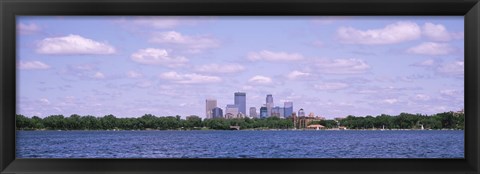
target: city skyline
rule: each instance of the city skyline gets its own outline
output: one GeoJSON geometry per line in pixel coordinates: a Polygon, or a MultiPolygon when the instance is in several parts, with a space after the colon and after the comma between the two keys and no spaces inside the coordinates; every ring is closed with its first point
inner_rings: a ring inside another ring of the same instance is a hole
{"type": "Polygon", "coordinates": [[[242,96],[235,100],[235,92],[245,92],[246,105],[238,109],[248,116],[251,107],[255,107],[259,116],[267,95],[273,94],[273,105],[266,105],[268,112],[277,111],[274,105],[282,107],[283,102],[293,101],[295,113],[302,107],[306,112],[330,118],[352,115],[358,116],[388,114],[395,115],[402,112],[428,114],[461,110],[464,106],[464,96],[463,17],[420,16],[360,17],[347,16],[263,17],[86,17],[51,16],[38,17],[18,16],[17,24],[17,113],[29,116],[68,115],[72,114],[101,116],[111,114],[120,117],[138,117],[144,114],[153,114],[158,116],[179,115],[183,116],[196,115],[205,118],[209,113],[205,107],[207,99],[215,99],[217,107],[224,109],[229,104],[242,103],[242,96]]]}

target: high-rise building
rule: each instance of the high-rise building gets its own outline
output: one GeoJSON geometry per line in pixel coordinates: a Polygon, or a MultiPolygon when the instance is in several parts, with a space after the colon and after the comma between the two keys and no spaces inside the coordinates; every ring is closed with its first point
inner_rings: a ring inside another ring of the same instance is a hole
{"type": "Polygon", "coordinates": [[[279,107],[279,117],[281,118],[285,118],[284,111],[284,107],[279,107]]]}
{"type": "Polygon", "coordinates": [[[293,112],[293,102],[289,101],[290,102],[284,102],[284,117],[291,117],[293,112]]]}
{"type": "Polygon", "coordinates": [[[302,107],[298,112],[298,117],[305,117],[305,113],[302,107]]]}
{"type": "Polygon", "coordinates": [[[248,114],[246,112],[246,93],[244,92],[237,92],[235,93],[234,94],[234,104],[238,106],[239,112],[243,114],[244,115],[248,114]]]}
{"type": "Polygon", "coordinates": [[[249,111],[250,115],[250,117],[255,118],[259,117],[258,116],[256,111],[256,107],[250,107],[249,111]]]}
{"type": "Polygon", "coordinates": [[[225,117],[229,119],[234,118],[236,118],[239,112],[239,109],[237,105],[230,104],[226,106],[225,113],[225,117]]]}
{"type": "Polygon", "coordinates": [[[268,94],[266,97],[266,103],[267,111],[267,115],[268,117],[272,116],[272,109],[274,105],[273,100],[273,98],[272,94],[268,94]]]}
{"type": "Polygon", "coordinates": [[[260,108],[260,118],[264,118],[268,117],[267,112],[267,107],[264,106],[260,108]]]}
{"type": "Polygon", "coordinates": [[[213,99],[207,99],[206,102],[206,118],[212,118],[212,111],[216,106],[217,108],[217,100],[213,99]]]}
{"type": "Polygon", "coordinates": [[[278,106],[274,107],[273,106],[272,112],[272,116],[276,117],[280,117],[280,107],[278,106]]]}
{"type": "Polygon", "coordinates": [[[217,107],[214,107],[216,108],[212,109],[212,118],[223,118],[223,111],[221,108],[217,107]]]}

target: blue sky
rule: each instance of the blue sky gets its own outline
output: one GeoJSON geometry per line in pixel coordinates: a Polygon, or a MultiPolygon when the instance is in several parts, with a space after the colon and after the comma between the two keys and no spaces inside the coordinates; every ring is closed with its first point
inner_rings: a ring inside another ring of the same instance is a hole
{"type": "Polygon", "coordinates": [[[381,17],[320,16],[316,17],[148,17],[62,17],[58,16],[38,17],[17,16],[17,113],[26,115],[43,117],[55,114],[69,115],[73,114],[101,116],[111,114],[120,117],[137,117],[147,113],[159,116],[176,115],[198,115],[205,118],[205,99],[217,99],[219,107],[224,108],[228,104],[233,104],[234,91],[247,92],[247,107],[261,107],[267,94],[273,94],[275,105],[283,106],[283,101],[292,101],[296,112],[302,107],[308,115],[312,111],[315,115],[331,118],[352,115],[360,116],[386,114],[398,114],[402,112],[428,114],[450,111],[458,111],[464,107],[464,28],[463,16],[381,17]]]}

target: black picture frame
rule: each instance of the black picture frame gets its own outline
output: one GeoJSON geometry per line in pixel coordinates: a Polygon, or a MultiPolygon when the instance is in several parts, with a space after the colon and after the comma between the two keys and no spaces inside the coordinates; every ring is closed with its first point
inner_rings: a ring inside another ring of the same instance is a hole
{"type": "Polygon", "coordinates": [[[455,173],[470,174],[479,173],[480,169],[479,118],[479,96],[480,40],[480,5],[478,0],[201,0],[46,0],[0,0],[0,36],[1,40],[0,55],[0,170],[1,174],[20,173],[342,173],[455,173]],[[286,16],[311,15],[391,15],[427,16],[459,15],[465,17],[465,113],[466,117],[465,134],[465,159],[15,159],[15,120],[16,90],[15,83],[16,63],[15,59],[16,51],[15,36],[16,28],[15,19],[16,15],[249,15],[282,15],[286,16]]]}

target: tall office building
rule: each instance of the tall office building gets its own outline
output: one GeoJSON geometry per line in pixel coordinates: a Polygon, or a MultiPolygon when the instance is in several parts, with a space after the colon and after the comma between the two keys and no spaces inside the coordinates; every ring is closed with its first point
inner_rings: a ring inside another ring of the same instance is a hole
{"type": "Polygon", "coordinates": [[[244,92],[237,92],[235,93],[234,94],[234,104],[238,106],[239,112],[243,114],[244,115],[248,114],[246,112],[246,93],[244,92]]]}
{"type": "Polygon", "coordinates": [[[221,108],[217,107],[216,106],[213,110],[212,108],[212,117],[215,118],[223,118],[223,110],[221,108]]]}
{"type": "Polygon", "coordinates": [[[213,99],[207,99],[206,102],[206,117],[207,119],[212,118],[212,111],[216,106],[217,108],[217,100],[213,99]]]}
{"type": "Polygon", "coordinates": [[[274,105],[273,100],[273,98],[272,94],[268,94],[266,97],[266,103],[267,111],[267,115],[268,117],[272,116],[272,109],[274,105]]]}
{"type": "Polygon", "coordinates": [[[258,116],[256,111],[256,107],[250,107],[249,111],[250,115],[250,117],[255,118],[259,117],[258,116]]]}
{"type": "Polygon", "coordinates": [[[305,113],[302,107],[298,112],[298,117],[305,117],[305,113]]]}
{"type": "Polygon", "coordinates": [[[260,118],[264,118],[268,117],[267,112],[267,107],[264,106],[260,108],[260,118]]]}
{"type": "Polygon", "coordinates": [[[239,109],[237,105],[234,105],[230,104],[226,106],[225,113],[225,117],[229,119],[234,118],[236,118],[239,112],[239,109]]]}
{"type": "Polygon", "coordinates": [[[281,118],[285,118],[284,111],[284,107],[279,107],[279,117],[281,118]]]}
{"type": "Polygon", "coordinates": [[[284,117],[291,117],[293,112],[293,102],[289,101],[291,102],[284,102],[284,117]]]}
{"type": "Polygon", "coordinates": [[[276,117],[280,117],[280,107],[278,106],[274,107],[273,106],[272,112],[272,116],[276,117]]]}

